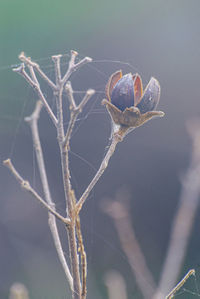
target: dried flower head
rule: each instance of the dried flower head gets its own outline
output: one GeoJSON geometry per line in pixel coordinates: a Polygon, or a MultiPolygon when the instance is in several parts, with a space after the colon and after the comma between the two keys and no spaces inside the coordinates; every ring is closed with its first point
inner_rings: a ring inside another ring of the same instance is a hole
{"type": "Polygon", "coordinates": [[[157,116],[161,117],[164,116],[164,112],[155,110],[160,98],[160,84],[153,76],[150,80],[144,91],[143,92],[143,87],[141,77],[137,74],[132,75],[131,73],[122,76],[122,71],[120,70],[111,75],[106,86],[106,95],[107,99],[102,100],[102,104],[106,104],[106,107],[110,115],[114,125],[118,125],[118,132],[122,137],[128,133],[131,130],[142,125],[153,117],[157,116]]]}

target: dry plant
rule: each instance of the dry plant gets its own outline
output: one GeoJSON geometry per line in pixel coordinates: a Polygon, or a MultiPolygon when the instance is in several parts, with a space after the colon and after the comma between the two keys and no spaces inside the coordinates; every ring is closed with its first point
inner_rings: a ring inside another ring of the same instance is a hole
{"type": "MultiPolygon", "coordinates": [[[[141,125],[155,116],[164,116],[163,112],[155,110],[160,98],[160,87],[159,82],[152,77],[143,93],[142,80],[138,74],[133,75],[129,74],[123,76],[121,71],[114,73],[110,78],[106,87],[106,93],[107,99],[103,101],[111,117],[113,126],[110,145],[105,156],[93,178],[81,196],[77,198],[76,193],[71,184],[71,175],[69,161],[69,153],[71,136],[78,116],[82,111],[89,100],[94,95],[95,91],[91,89],[87,91],[80,104],[76,104],[73,94],[73,90],[69,79],[72,73],[87,63],[91,63],[92,59],[88,57],[76,62],[77,52],[71,50],[71,56],[67,70],[63,76],[61,73],[61,55],[52,56],[55,72],[55,82],[52,81],[42,70],[38,64],[32,61],[30,57],[26,57],[24,53],[19,54],[19,58],[22,62],[20,66],[13,70],[22,76],[35,91],[39,99],[32,114],[24,120],[30,125],[34,147],[42,185],[43,189],[42,197],[17,170],[10,159],[5,160],[4,164],[11,172],[24,190],[28,192],[36,199],[47,209],[49,218],[49,225],[58,256],[61,263],[72,293],[72,299],[85,299],[87,295],[86,279],[87,277],[87,260],[81,230],[81,224],[79,216],[83,205],[94,187],[106,169],[109,161],[115,150],[117,144],[122,141],[125,135],[136,127],[141,125]],[[60,151],[63,183],[66,207],[66,213],[64,216],[56,211],[55,203],[55,199],[52,198],[48,181],[38,128],[38,122],[40,111],[44,107],[53,123],[57,133],[57,139],[60,151]],[[60,220],[64,225],[66,229],[68,237],[68,244],[70,260],[68,265],[63,251],[56,220],[60,220]],[[56,106],[56,114],[52,110],[44,93],[41,87],[39,77],[44,80],[51,89],[55,98],[56,106]],[[70,117],[66,131],[64,128],[63,113],[63,95],[67,93],[69,104],[70,117]]],[[[149,276],[150,282],[151,285],[151,276],[149,276]]]]}
{"type": "Polygon", "coordinates": [[[197,120],[193,120],[188,123],[187,128],[192,141],[192,152],[190,165],[181,182],[182,186],[179,204],[172,225],[168,248],[162,270],[160,280],[157,286],[149,269],[146,262],[145,257],[136,237],[134,229],[131,222],[130,209],[129,205],[130,195],[127,189],[122,189],[117,192],[114,200],[107,198],[103,200],[102,206],[103,210],[113,221],[115,227],[123,250],[126,255],[136,281],[143,297],[147,299],[151,298],[156,299],[172,299],[178,291],[192,275],[195,275],[195,269],[190,269],[182,279],[177,283],[180,272],[183,265],[195,217],[199,201],[200,193],[200,186],[199,182],[200,174],[200,122],[197,120]]]}

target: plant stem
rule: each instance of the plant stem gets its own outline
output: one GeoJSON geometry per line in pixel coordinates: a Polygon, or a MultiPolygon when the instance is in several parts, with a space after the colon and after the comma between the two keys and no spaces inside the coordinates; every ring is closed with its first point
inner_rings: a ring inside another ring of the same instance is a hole
{"type": "MultiPolygon", "coordinates": [[[[34,146],[37,159],[38,169],[39,167],[40,176],[43,188],[45,198],[47,202],[50,206],[55,206],[50,193],[50,190],[47,177],[42,148],[41,145],[38,129],[38,121],[40,113],[42,106],[42,101],[37,101],[35,109],[31,116],[25,118],[25,119],[29,124],[31,129],[34,146]]],[[[73,281],[68,265],[67,265],[59,235],[58,231],[55,217],[50,212],[49,215],[49,224],[52,235],[59,259],[63,268],[71,289],[72,292],[73,290],[73,281]]]]}
{"type": "Polygon", "coordinates": [[[121,136],[120,137],[117,133],[113,134],[113,135],[111,144],[107,152],[105,157],[102,162],[98,170],[90,183],[84,192],[79,200],[76,205],[76,212],[78,215],[84,203],[88,197],[90,193],[102,175],[107,167],[110,159],[112,156],[118,143],[118,142],[122,141],[121,136]]]}
{"type": "Polygon", "coordinates": [[[33,189],[28,181],[24,180],[15,168],[10,159],[8,159],[3,162],[5,166],[9,169],[16,179],[23,189],[27,191],[35,198],[50,212],[54,215],[66,225],[70,225],[70,220],[67,218],[65,218],[58,213],[42,199],[34,189],[33,189]]]}

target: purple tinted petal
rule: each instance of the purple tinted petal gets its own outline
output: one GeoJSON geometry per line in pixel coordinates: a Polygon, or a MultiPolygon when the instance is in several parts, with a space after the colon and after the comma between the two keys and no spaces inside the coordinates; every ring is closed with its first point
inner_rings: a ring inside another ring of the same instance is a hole
{"type": "Polygon", "coordinates": [[[111,103],[116,106],[116,107],[122,111],[123,111],[128,107],[134,106],[134,86],[133,81],[132,74],[126,74],[128,75],[124,75],[116,84],[113,89],[111,96],[111,103]]]}
{"type": "Polygon", "coordinates": [[[143,114],[149,111],[155,110],[160,98],[160,85],[158,81],[154,78],[152,77],[149,82],[144,92],[143,96],[137,106],[142,114],[143,114]]]}

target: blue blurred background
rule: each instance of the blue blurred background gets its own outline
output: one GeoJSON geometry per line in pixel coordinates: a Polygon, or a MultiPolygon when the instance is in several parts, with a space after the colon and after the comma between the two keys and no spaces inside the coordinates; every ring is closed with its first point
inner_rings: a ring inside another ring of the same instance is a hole
{"type": "MultiPolygon", "coordinates": [[[[101,103],[104,93],[105,85],[111,73],[119,69],[125,72],[139,72],[145,86],[148,82],[151,76],[155,76],[161,83],[161,97],[159,108],[167,114],[164,118],[152,121],[128,135],[118,147],[106,171],[82,211],[83,232],[88,256],[89,285],[88,298],[108,298],[102,277],[110,269],[119,269],[126,280],[129,298],[141,298],[129,265],[122,251],[112,223],[101,211],[100,203],[105,196],[114,197],[120,186],[126,186],[132,194],[131,209],[132,219],[137,235],[155,279],[158,280],[166,250],[172,221],[180,195],[180,176],[188,168],[191,146],[185,124],[189,119],[200,116],[200,99],[199,95],[200,75],[200,1],[172,0],[167,1],[157,0],[94,1],[0,0],[0,154],[1,160],[11,157],[22,175],[26,178],[41,192],[30,132],[22,118],[31,113],[37,97],[21,76],[12,72],[12,66],[19,63],[17,56],[22,51],[37,61],[48,75],[53,78],[53,69],[50,56],[56,54],[65,54],[63,58],[63,72],[66,68],[71,48],[78,51],[81,58],[85,56],[93,57],[94,62],[74,74],[71,80],[75,90],[84,91],[92,87],[98,91],[87,106],[73,136],[71,149],[72,181],[78,197],[83,192],[99,165],[109,142],[110,130],[110,119],[101,103]],[[92,164],[89,166],[83,159],[92,164]]],[[[23,192],[5,168],[0,165],[0,298],[7,298],[10,285],[16,281],[23,282],[28,288],[33,299],[46,298],[64,298],[68,288],[53,245],[47,222],[47,213],[31,198],[23,192]]],[[[64,214],[64,205],[58,151],[55,141],[55,130],[43,111],[40,123],[42,140],[52,193],[59,211],[64,214]]],[[[200,261],[199,214],[198,212],[181,277],[186,270],[193,267],[198,269],[200,261]]],[[[76,98],[79,102],[83,94],[77,93],[76,98]]],[[[60,227],[61,233],[66,241],[65,231],[60,227]]],[[[49,98],[49,103],[53,106],[53,99],[49,98]]]]}

